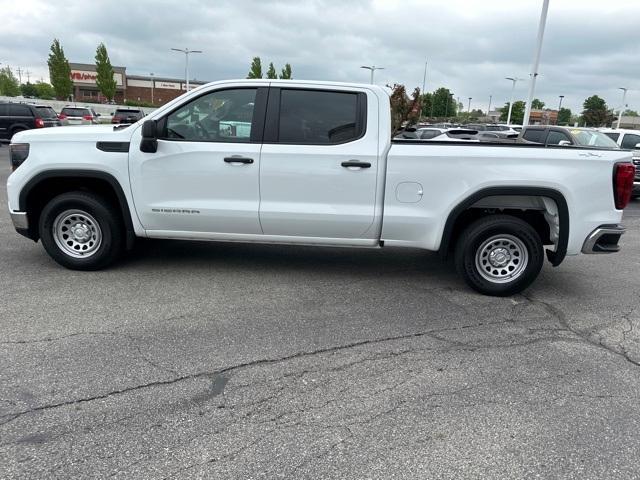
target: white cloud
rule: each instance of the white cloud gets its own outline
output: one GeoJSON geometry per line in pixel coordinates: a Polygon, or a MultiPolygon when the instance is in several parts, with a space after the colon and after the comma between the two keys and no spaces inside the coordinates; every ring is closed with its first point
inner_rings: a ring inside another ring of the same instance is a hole
{"type": "MultiPolygon", "coordinates": [[[[272,60],[279,70],[287,61],[293,65],[294,77],[367,82],[369,73],[358,68],[364,63],[386,67],[375,75],[379,83],[404,83],[409,91],[421,84],[425,58],[429,64],[427,87],[449,86],[462,100],[473,96],[472,107],[486,109],[490,94],[496,106],[508,100],[510,84],[503,77],[514,75],[528,78],[542,0],[442,1],[353,0],[348,2],[321,0],[224,0],[209,4],[192,0],[175,1],[95,2],[72,0],[61,2],[22,0],[18,9],[14,0],[0,0],[0,11],[13,13],[4,17],[0,31],[0,62],[32,71],[32,79],[47,76],[46,58],[52,38],[59,37],[70,61],[92,62],[98,42],[106,43],[113,64],[126,66],[129,73],[183,76],[184,58],[169,49],[173,47],[202,49],[206,53],[192,57],[191,73],[200,80],[245,77],[252,56],[261,56],[265,67],[272,60]]],[[[611,106],[619,106],[619,86],[640,89],[640,44],[635,37],[640,11],[640,1],[626,0],[604,3],[596,0],[551,0],[536,96],[555,107],[559,95],[566,95],[563,104],[579,111],[583,99],[592,94],[602,95],[611,106]]],[[[640,110],[640,92],[629,91],[629,106],[640,110]]],[[[523,81],[517,91],[521,99],[526,95],[526,85],[523,81]]]]}

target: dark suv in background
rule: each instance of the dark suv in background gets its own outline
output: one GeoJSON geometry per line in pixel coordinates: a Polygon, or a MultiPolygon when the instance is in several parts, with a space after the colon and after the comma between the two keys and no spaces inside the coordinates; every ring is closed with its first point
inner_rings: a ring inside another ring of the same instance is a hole
{"type": "Polygon", "coordinates": [[[112,119],[112,124],[132,124],[143,118],[145,115],[143,110],[135,108],[118,108],[114,113],[112,119]]]}
{"type": "Polygon", "coordinates": [[[51,107],[43,105],[38,105],[19,103],[14,103],[0,102],[0,140],[10,140],[15,133],[29,129],[59,126],[62,125],[56,113],[51,107]]]}

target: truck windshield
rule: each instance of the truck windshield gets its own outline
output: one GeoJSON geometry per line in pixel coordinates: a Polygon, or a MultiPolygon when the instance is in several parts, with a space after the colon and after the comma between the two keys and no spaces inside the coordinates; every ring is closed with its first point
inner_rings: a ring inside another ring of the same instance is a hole
{"type": "Polygon", "coordinates": [[[578,145],[585,146],[589,146],[609,148],[613,148],[617,149],[619,148],[615,141],[614,141],[606,135],[600,132],[589,130],[580,130],[576,129],[571,131],[572,135],[576,138],[578,145]]]}

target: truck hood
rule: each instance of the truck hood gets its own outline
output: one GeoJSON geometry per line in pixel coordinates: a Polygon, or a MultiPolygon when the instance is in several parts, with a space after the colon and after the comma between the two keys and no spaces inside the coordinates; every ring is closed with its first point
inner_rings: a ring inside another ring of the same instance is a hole
{"type": "Polygon", "coordinates": [[[71,142],[104,141],[129,141],[133,133],[138,127],[136,123],[126,128],[115,130],[113,125],[89,125],[71,126],[53,127],[38,129],[25,130],[14,135],[11,143],[60,142],[58,141],[71,142]]]}

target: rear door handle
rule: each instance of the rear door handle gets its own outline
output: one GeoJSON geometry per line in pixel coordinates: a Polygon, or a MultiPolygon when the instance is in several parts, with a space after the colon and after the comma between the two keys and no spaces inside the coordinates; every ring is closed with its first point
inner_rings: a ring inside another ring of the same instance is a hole
{"type": "Polygon", "coordinates": [[[229,163],[238,163],[247,164],[251,164],[255,161],[251,158],[244,157],[238,156],[234,156],[230,157],[226,157],[224,158],[224,162],[229,163]]]}
{"type": "Polygon", "coordinates": [[[341,166],[347,168],[352,167],[369,168],[371,167],[371,163],[367,162],[362,162],[354,160],[348,160],[350,161],[345,161],[341,163],[341,166]]]}

